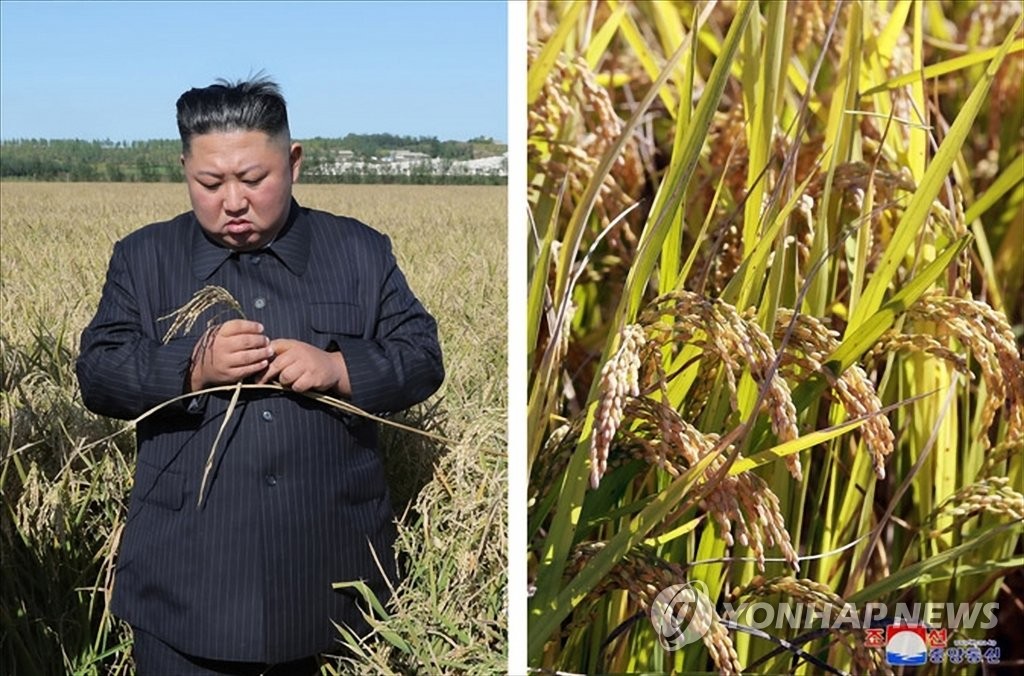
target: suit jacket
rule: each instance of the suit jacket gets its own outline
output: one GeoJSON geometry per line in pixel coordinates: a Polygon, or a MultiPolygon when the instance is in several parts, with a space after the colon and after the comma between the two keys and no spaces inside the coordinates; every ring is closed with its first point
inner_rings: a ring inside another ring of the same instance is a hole
{"type": "MultiPolygon", "coordinates": [[[[385,575],[394,580],[394,525],[374,423],[327,408],[298,394],[244,389],[220,444],[201,510],[196,504],[204,467],[231,393],[200,395],[166,407],[137,426],[138,458],[126,525],[117,562],[112,607],[115,614],[188,654],[222,660],[282,662],[329,649],[339,636],[331,621],[366,630],[354,592],[332,591],[331,583],[362,579],[386,599],[385,575]]],[[[206,284],[221,285],[239,301],[247,318],[263,323],[267,337],[295,338],[345,355],[355,405],[374,413],[398,411],[425,399],[438,388],[444,376],[435,322],[410,291],[392,253],[388,238],[358,221],[300,207],[294,200],[286,225],[267,249],[252,253],[235,253],[210,241],[191,212],[140,229],[115,244],[98,312],[82,336],[77,371],[84,401],[92,412],[129,419],[183,393],[192,350],[209,322],[238,316],[223,305],[207,311],[187,334],[162,343],[171,320],[166,318],[206,284]]]]}

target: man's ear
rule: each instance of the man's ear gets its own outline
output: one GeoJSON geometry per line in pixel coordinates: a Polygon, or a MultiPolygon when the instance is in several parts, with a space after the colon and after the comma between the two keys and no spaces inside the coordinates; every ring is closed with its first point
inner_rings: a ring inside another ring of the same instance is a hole
{"type": "Polygon", "coordinates": [[[289,160],[293,182],[297,182],[299,177],[302,160],[302,145],[296,142],[291,144],[289,156],[289,160]]]}
{"type": "Polygon", "coordinates": [[[181,154],[179,159],[182,166],[184,166],[185,162],[185,158],[184,154],[181,154]]]}

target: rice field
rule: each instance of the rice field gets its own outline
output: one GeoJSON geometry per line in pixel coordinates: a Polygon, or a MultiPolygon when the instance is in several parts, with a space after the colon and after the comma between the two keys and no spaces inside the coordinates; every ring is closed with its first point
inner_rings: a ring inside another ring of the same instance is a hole
{"type": "MultiPolygon", "coordinates": [[[[0,226],[2,265],[0,356],[3,513],[0,518],[3,554],[0,607],[0,672],[14,674],[132,674],[129,632],[104,611],[134,463],[134,445],[130,431],[95,447],[90,444],[122,428],[123,423],[93,416],[81,405],[73,368],[79,335],[96,308],[113,242],[134,229],[190,209],[184,186],[162,184],[0,183],[0,226]]],[[[323,673],[497,672],[505,669],[506,489],[506,290],[506,195],[504,187],[299,185],[294,190],[300,204],[358,218],[391,236],[399,262],[414,291],[438,321],[448,377],[440,393],[404,415],[404,421],[454,441],[449,447],[388,428],[381,434],[397,512],[402,515],[398,551],[411,564],[374,642],[351,647],[347,659],[324,666],[323,673]]]]}
{"type": "Polygon", "coordinates": [[[1024,248],[1024,19],[1020,2],[559,2],[538,0],[528,6],[529,68],[527,77],[529,241],[528,364],[528,665],[552,673],[892,673],[884,638],[905,604],[903,623],[947,628],[950,643],[928,653],[920,674],[1024,669],[1018,638],[1024,621],[1024,384],[1021,252],[1024,248]],[[992,626],[952,621],[945,604],[991,604],[992,626]],[[767,612],[787,608],[803,608],[800,622],[765,621],[767,612]],[[992,652],[966,657],[955,641],[982,641],[992,652]],[[921,620],[925,603],[947,613],[921,620]],[[844,624],[820,620],[848,613],[844,624]]]}

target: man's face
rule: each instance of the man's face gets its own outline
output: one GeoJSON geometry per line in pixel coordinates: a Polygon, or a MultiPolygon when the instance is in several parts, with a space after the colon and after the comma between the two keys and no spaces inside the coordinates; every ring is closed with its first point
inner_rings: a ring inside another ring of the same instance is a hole
{"type": "Polygon", "coordinates": [[[301,163],[301,146],[295,142],[289,147],[284,139],[270,136],[262,131],[233,131],[211,133],[194,136],[191,140],[189,153],[181,158],[193,210],[202,227],[212,238],[233,250],[246,251],[262,247],[274,238],[286,221],[290,207],[292,183],[297,180],[301,163]]]}

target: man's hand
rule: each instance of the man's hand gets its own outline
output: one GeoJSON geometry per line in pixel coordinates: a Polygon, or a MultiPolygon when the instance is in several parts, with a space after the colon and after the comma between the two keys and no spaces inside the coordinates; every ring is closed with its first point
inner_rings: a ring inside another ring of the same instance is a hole
{"type": "Polygon", "coordinates": [[[291,339],[276,339],[269,344],[276,355],[267,370],[260,379],[259,383],[268,383],[275,379],[282,385],[296,392],[303,392],[312,390],[345,396],[351,395],[351,391],[346,364],[341,354],[337,352],[326,352],[307,343],[291,339]]]}
{"type": "Polygon", "coordinates": [[[198,342],[193,353],[190,381],[191,391],[218,385],[236,383],[267,368],[275,352],[270,341],[263,333],[263,326],[257,322],[235,319],[210,328],[198,342]]]}

